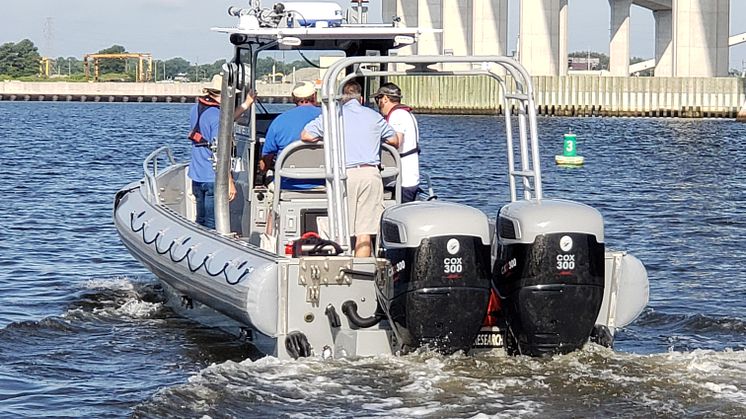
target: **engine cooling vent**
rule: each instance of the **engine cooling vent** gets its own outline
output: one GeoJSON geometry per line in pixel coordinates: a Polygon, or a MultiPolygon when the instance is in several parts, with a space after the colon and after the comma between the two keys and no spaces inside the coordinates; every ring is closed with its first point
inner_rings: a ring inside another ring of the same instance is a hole
{"type": "Polygon", "coordinates": [[[515,226],[513,221],[503,217],[498,218],[498,228],[499,236],[506,239],[515,239],[517,238],[515,226]]]}
{"type": "Polygon", "coordinates": [[[402,243],[401,235],[400,233],[399,226],[393,223],[384,221],[381,227],[383,238],[384,241],[390,243],[402,243]]]}

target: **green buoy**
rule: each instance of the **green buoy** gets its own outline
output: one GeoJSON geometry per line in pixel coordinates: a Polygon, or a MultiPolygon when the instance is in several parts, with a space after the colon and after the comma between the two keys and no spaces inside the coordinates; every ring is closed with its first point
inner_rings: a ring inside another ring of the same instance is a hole
{"type": "Polygon", "coordinates": [[[577,155],[577,146],[576,148],[577,140],[576,135],[570,132],[569,134],[564,134],[563,153],[562,155],[556,155],[555,160],[558,165],[577,166],[583,165],[584,161],[584,157],[577,155]]]}

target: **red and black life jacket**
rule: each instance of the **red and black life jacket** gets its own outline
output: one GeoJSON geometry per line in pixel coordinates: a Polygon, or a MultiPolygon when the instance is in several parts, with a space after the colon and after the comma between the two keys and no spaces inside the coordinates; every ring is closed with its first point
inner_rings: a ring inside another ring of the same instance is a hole
{"type": "Polygon", "coordinates": [[[419,132],[417,123],[412,115],[413,108],[400,103],[393,106],[391,110],[389,111],[385,117],[385,120],[388,122],[391,114],[396,110],[400,109],[405,111],[409,113],[413,120],[413,124],[415,128],[415,132],[416,138],[415,137],[416,144],[414,148],[405,152],[400,153],[400,158],[417,153],[418,154],[422,152],[419,146],[419,132]]]}
{"type": "Polygon", "coordinates": [[[197,119],[194,128],[189,132],[188,138],[193,141],[195,147],[205,147],[209,146],[209,141],[205,139],[200,130],[200,119],[202,114],[209,108],[219,108],[220,103],[211,97],[209,96],[203,96],[198,98],[197,119]]]}

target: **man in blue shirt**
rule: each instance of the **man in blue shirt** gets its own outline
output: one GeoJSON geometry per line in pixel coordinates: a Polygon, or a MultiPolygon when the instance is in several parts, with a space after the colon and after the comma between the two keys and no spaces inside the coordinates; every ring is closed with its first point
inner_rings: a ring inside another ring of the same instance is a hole
{"type": "MultiPolygon", "coordinates": [[[[265,162],[268,156],[277,156],[291,143],[300,140],[301,132],[306,124],[320,115],[321,111],[316,102],[316,91],[314,85],[309,82],[299,82],[292,91],[293,102],[298,106],[283,113],[274,119],[268,129],[262,151],[263,158],[260,162],[260,169],[264,171],[268,169],[265,162]]],[[[281,185],[282,189],[308,189],[325,184],[323,180],[283,179],[281,185]]]]}
{"type": "MultiPolygon", "coordinates": [[[[192,182],[192,192],[196,199],[196,223],[211,229],[215,229],[214,204],[214,193],[215,171],[213,164],[213,154],[211,148],[218,136],[222,79],[221,75],[215,75],[209,85],[203,88],[203,96],[199,97],[197,102],[190,110],[190,132],[188,136],[192,143],[191,157],[188,174],[192,182]]],[[[244,102],[236,108],[234,118],[238,117],[252,105],[254,100],[254,94],[247,94],[244,102]]],[[[229,179],[229,200],[234,200],[236,193],[235,185],[231,175],[229,179]]]]}
{"type": "MultiPolygon", "coordinates": [[[[383,184],[379,168],[381,140],[398,147],[398,139],[394,130],[379,113],[362,105],[362,86],[352,79],[343,86],[342,115],[344,124],[345,160],[347,179],[346,185],[347,189],[349,222],[352,235],[356,238],[354,257],[370,257],[372,252],[371,236],[377,233],[381,215],[383,211],[383,184]]],[[[324,134],[322,117],[318,117],[306,125],[301,135],[302,141],[317,142],[324,134]]]]}

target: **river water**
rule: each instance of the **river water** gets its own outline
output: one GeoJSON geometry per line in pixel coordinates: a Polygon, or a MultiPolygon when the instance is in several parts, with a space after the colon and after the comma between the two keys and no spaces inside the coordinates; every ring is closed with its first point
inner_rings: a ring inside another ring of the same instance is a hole
{"type": "MultiPolygon", "coordinates": [[[[650,304],[641,317],[618,334],[615,351],[591,345],[580,352],[548,359],[510,358],[494,354],[442,356],[430,353],[345,360],[308,359],[284,363],[272,358],[254,359],[252,349],[223,333],[176,316],[166,305],[153,275],[136,262],[120,243],[111,220],[113,192],[141,175],[143,157],[164,143],[173,146],[180,159],[188,157],[186,104],[0,103],[0,129],[6,140],[1,163],[4,186],[0,203],[0,417],[458,417],[746,417],[746,126],[719,120],[555,118],[539,119],[545,196],[576,200],[597,207],[605,217],[607,247],[628,250],[643,261],[650,275],[650,304]],[[570,130],[577,134],[579,153],[587,159],[583,168],[556,168],[552,157],[562,149],[562,135],[570,130]]],[[[420,116],[424,167],[432,176],[441,198],[472,204],[493,217],[508,197],[501,121],[493,117],[420,116]]]]}

